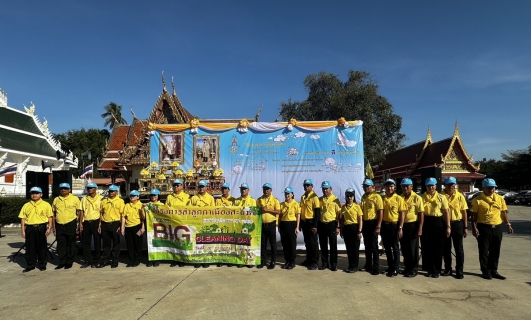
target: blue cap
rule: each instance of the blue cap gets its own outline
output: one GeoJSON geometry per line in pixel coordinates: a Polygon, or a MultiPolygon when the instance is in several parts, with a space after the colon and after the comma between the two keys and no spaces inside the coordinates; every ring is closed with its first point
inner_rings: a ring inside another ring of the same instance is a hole
{"type": "Polygon", "coordinates": [[[160,195],[160,191],[157,189],[153,189],[150,191],[150,195],[160,195]]]}
{"type": "Polygon", "coordinates": [[[263,188],[267,188],[272,189],[272,184],[270,183],[266,183],[261,187],[263,188]]]}
{"type": "Polygon", "coordinates": [[[249,185],[247,183],[243,183],[240,185],[240,189],[249,189],[249,185]]]}
{"type": "Polygon", "coordinates": [[[59,186],[59,188],[63,188],[70,189],[70,184],[66,183],[61,183],[59,186]]]}
{"type": "Polygon", "coordinates": [[[173,185],[177,184],[181,184],[182,186],[183,182],[182,179],[177,179],[173,181],[173,185]]]}
{"type": "Polygon", "coordinates": [[[362,184],[362,185],[369,186],[373,186],[374,184],[372,180],[370,179],[365,179],[362,184]]]}
{"type": "Polygon", "coordinates": [[[287,194],[291,193],[292,194],[294,193],[293,188],[289,187],[287,187],[284,189],[284,193],[287,194]]]}
{"type": "Polygon", "coordinates": [[[353,188],[349,188],[345,190],[345,194],[349,193],[354,194],[355,194],[355,192],[353,188]]]}
{"type": "Polygon", "coordinates": [[[391,184],[397,185],[396,184],[396,183],[394,179],[387,179],[386,181],[385,179],[384,185],[391,184]]]}
{"type": "Polygon", "coordinates": [[[456,183],[456,178],[454,177],[446,177],[444,180],[444,184],[447,185],[452,184],[456,184],[457,182],[456,183]]]}
{"type": "Polygon", "coordinates": [[[303,185],[313,185],[313,183],[312,179],[305,179],[303,183],[303,185]]]}
{"type": "Polygon", "coordinates": [[[130,196],[139,196],[139,191],[135,190],[132,190],[129,195],[130,196]]]}
{"type": "Polygon", "coordinates": [[[206,187],[207,186],[207,182],[204,180],[200,180],[198,184],[198,186],[202,187],[206,187]]]}
{"type": "Polygon", "coordinates": [[[117,191],[119,190],[118,186],[114,185],[112,185],[107,189],[110,191],[117,191]]]}
{"type": "Polygon", "coordinates": [[[221,187],[221,188],[225,188],[230,189],[230,184],[228,183],[223,183],[221,187]]]}
{"type": "Polygon", "coordinates": [[[409,178],[404,178],[402,179],[400,184],[403,185],[411,185],[413,184],[411,179],[409,178]]]}
{"type": "Polygon", "coordinates": [[[93,182],[91,182],[87,184],[86,187],[87,189],[92,188],[97,188],[97,184],[93,182]]]}
{"type": "Polygon", "coordinates": [[[30,193],[42,193],[42,189],[39,187],[33,187],[30,189],[30,193]]]}
{"type": "Polygon", "coordinates": [[[321,188],[326,189],[331,188],[332,186],[330,182],[328,181],[323,181],[321,185],[321,188]]]}
{"type": "Polygon", "coordinates": [[[494,179],[488,178],[487,178],[482,181],[482,186],[485,187],[497,187],[497,186],[494,179]]]}
{"type": "Polygon", "coordinates": [[[433,185],[437,185],[437,180],[435,178],[431,177],[429,179],[428,177],[425,181],[425,185],[428,186],[433,185]]]}

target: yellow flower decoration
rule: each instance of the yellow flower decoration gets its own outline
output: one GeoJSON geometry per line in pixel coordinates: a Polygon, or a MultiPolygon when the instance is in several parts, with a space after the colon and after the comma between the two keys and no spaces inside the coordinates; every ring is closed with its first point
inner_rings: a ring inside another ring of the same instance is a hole
{"type": "Polygon", "coordinates": [[[157,162],[153,162],[152,161],[151,166],[153,169],[157,167],[158,166],[157,162]]]}
{"type": "Polygon", "coordinates": [[[173,166],[171,167],[178,167],[180,165],[177,161],[173,161],[171,165],[173,166]]]}
{"type": "Polygon", "coordinates": [[[240,119],[239,126],[243,128],[247,128],[249,125],[249,121],[246,119],[242,119],[241,121],[240,119]]]}
{"type": "Polygon", "coordinates": [[[293,125],[291,126],[296,126],[297,124],[297,120],[295,118],[291,118],[289,122],[289,124],[293,125]]]}
{"type": "Polygon", "coordinates": [[[190,125],[193,129],[197,129],[199,127],[200,123],[201,122],[197,119],[193,119],[190,121],[190,125]]]}
{"type": "Polygon", "coordinates": [[[344,117],[340,117],[342,118],[338,119],[338,126],[344,126],[346,122],[345,118],[344,117]]]}
{"type": "Polygon", "coordinates": [[[183,173],[184,172],[180,169],[178,169],[175,173],[178,175],[182,175],[183,173]]]}
{"type": "Polygon", "coordinates": [[[166,179],[166,175],[164,174],[160,174],[158,177],[158,179],[162,180],[166,179]]]}

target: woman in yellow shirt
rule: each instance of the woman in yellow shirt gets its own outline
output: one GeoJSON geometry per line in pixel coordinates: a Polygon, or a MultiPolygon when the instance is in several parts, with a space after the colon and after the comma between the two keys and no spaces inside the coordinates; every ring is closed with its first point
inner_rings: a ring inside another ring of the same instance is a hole
{"type": "MultiPolygon", "coordinates": [[[[152,189],[150,192],[149,200],[150,200],[149,204],[152,205],[163,205],[163,203],[159,201],[160,197],[160,191],[157,189],[152,189]]],[[[154,261],[150,261],[148,256],[148,260],[146,264],[146,267],[158,267],[160,263],[160,262],[156,260],[154,261]]],[[[145,206],[143,209],[145,216],[145,206]]]]}
{"type": "Polygon", "coordinates": [[[348,266],[344,271],[348,273],[354,273],[358,270],[360,241],[362,237],[362,231],[363,221],[362,219],[363,213],[360,206],[355,201],[355,192],[352,188],[348,188],[345,192],[346,203],[342,206],[340,216],[341,233],[340,234],[344,239],[347,251],[348,262],[348,266]]]}
{"type": "Polygon", "coordinates": [[[126,267],[137,267],[139,264],[142,251],[143,233],[145,232],[144,221],[145,216],[143,215],[142,204],[139,200],[139,192],[136,190],[132,190],[129,195],[130,199],[129,203],[125,205],[124,213],[121,220],[121,228],[122,234],[125,238],[129,257],[129,262],[126,267]]]}
{"type": "Polygon", "coordinates": [[[296,251],[296,241],[299,230],[301,208],[298,202],[294,200],[294,195],[293,190],[290,186],[284,189],[285,201],[280,204],[280,218],[279,231],[281,238],[281,243],[283,248],[285,263],[281,268],[290,270],[295,267],[296,251]]]}

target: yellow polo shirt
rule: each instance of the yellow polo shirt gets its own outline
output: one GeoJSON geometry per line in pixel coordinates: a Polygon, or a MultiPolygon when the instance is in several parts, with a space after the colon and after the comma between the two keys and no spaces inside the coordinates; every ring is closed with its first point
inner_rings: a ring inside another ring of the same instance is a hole
{"type": "Polygon", "coordinates": [[[435,194],[431,197],[426,191],[422,196],[424,207],[424,216],[428,216],[441,217],[442,215],[442,209],[448,209],[448,203],[446,197],[435,191],[435,194]]]}
{"type": "Polygon", "coordinates": [[[33,225],[47,223],[49,222],[49,218],[53,216],[52,208],[50,204],[46,202],[41,199],[37,200],[39,201],[33,202],[35,201],[30,201],[24,204],[19,213],[18,218],[25,219],[25,223],[28,225],[33,225]]]}
{"type": "Polygon", "coordinates": [[[301,211],[301,208],[298,202],[292,199],[290,202],[282,202],[280,205],[280,210],[281,212],[280,217],[280,221],[286,221],[284,222],[293,221],[297,221],[297,215],[299,215],[301,211]]]}
{"type": "Polygon", "coordinates": [[[377,215],[379,210],[383,210],[383,203],[382,198],[377,192],[373,192],[369,194],[364,194],[361,199],[361,207],[363,214],[363,220],[372,220],[377,219],[377,215]]]}
{"type": "Polygon", "coordinates": [[[208,193],[202,194],[204,195],[197,194],[191,197],[190,201],[190,205],[193,206],[201,207],[210,206],[215,206],[215,201],[213,197],[213,196],[208,193]]]}
{"type": "Polygon", "coordinates": [[[316,208],[320,208],[321,206],[319,198],[316,193],[312,190],[308,195],[304,194],[301,197],[300,205],[301,209],[301,219],[304,220],[309,220],[313,219],[314,215],[314,209],[316,208]]]}
{"type": "Polygon", "coordinates": [[[113,198],[106,198],[102,200],[101,220],[105,222],[111,222],[120,221],[124,211],[125,205],[124,200],[117,196],[113,198]]]}
{"type": "Polygon", "coordinates": [[[218,206],[234,206],[235,204],[236,199],[233,197],[229,195],[229,197],[225,198],[226,197],[216,198],[215,201],[215,205],[218,206]]]}
{"type": "Polygon", "coordinates": [[[335,195],[331,194],[330,197],[324,197],[324,196],[320,198],[320,205],[322,209],[320,217],[320,222],[325,223],[336,221],[337,217],[337,213],[341,211],[341,207],[339,199],[335,195]]]}
{"type": "Polygon", "coordinates": [[[412,191],[410,195],[407,199],[402,195],[402,197],[405,201],[406,209],[405,223],[416,222],[418,219],[418,213],[419,213],[423,212],[424,206],[422,199],[422,197],[412,191]]]}
{"type": "Polygon", "coordinates": [[[244,198],[240,197],[235,200],[234,204],[235,206],[246,207],[256,206],[256,200],[250,196],[248,196],[244,198]]]}
{"type": "Polygon", "coordinates": [[[186,194],[186,193],[181,191],[178,195],[174,193],[175,194],[172,194],[168,195],[165,203],[166,206],[185,206],[189,204],[190,200],[190,195],[186,194]]]}
{"type": "Polygon", "coordinates": [[[131,227],[139,225],[141,221],[140,217],[142,208],[142,204],[139,200],[135,204],[131,203],[126,204],[124,208],[124,211],[123,216],[125,219],[125,227],[131,227]]]}
{"type": "Polygon", "coordinates": [[[441,193],[446,197],[448,203],[451,219],[451,221],[454,221],[463,219],[462,214],[462,210],[467,210],[468,208],[464,195],[459,192],[455,190],[454,194],[450,196],[450,195],[445,192],[441,193]]]}
{"type": "Polygon", "coordinates": [[[97,192],[94,198],[89,195],[83,197],[78,208],[78,209],[83,211],[83,221],[80,222],[96,220],[100,219],[101,210],[102,206],[102,201],[103,197],[99,194],[97,192]]]}
{"type": "Polygon", "coordinates": [[[68,194],[66,197],[60,196],[56,197],[53,201],[52,205],[52,209],[55,215],[55,219],[57,223],[61,224],[65,224],[77,219],[77,210],[80,205],[80,201],[78,197],[72,194],[68,194]]]}
{"type": "Polygon", "coordinates": [[[341,211],[343,218],[343,224],[346,225],[354,224],[358,224],[363,215],[363,213],[360,206],[356,203],[352,203],[351,205],[346,205],[342,206],[341,211]]]}
{"type": "Polygon", "coordinates": [[[472,202],[472,207],[471,211],[477,213],[477,222],[480,223],[492,225],[498,225],[502,223],[501,212],[507,210],[506,202],[503,197],[495,193],[494,193],[492,197],[487,197],[483,192],[482,194],[474,198],[472,202]]]}
{"type": "MultiPolygon", "coordinates": [[[[280,211],[280,203],[277,198],[272,195],[270,195],[270,196],[266,198],[266,197],[262,196],[257,199],[257,206],[260,207],[267,209],[280,211]]],[[[277,218],[277,216],[269,213],[263,213],[262,216],[262,221],[263,223],[267,223],[276,222],[277,218]]]]}
{"type": "Polygon", "coordinates": [[[395,193],[389,197],[385,195],[382,199],[383,203],[383,221],[393,223],[397,223],[399,219],[399,215],[400,211],[408,211],[403,198],[395,193]]]}

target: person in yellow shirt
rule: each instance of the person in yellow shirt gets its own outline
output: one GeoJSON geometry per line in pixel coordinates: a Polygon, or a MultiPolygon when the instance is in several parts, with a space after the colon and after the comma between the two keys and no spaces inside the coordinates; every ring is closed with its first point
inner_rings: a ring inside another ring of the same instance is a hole
{"type": "Polygon", "coordinates": [[[121,219],[125,208],[125,203],[118,195],[119,188],[115,185],[111,185],[108,189],[108,198],[102,199],[102,206],[100,218],[100,224],[98,230],[102,236],[103,242],[103,253],[100,264],[98,264],[97,268],[102,268],[108,265],[110,265],[112,269],[118,267],[118,260],[120,252],[121,219]]]}
{"type": "Polygon", "coordinates": [[[207,191],[207,183],[205,180],[201,180],[198,184],[198,193],[190,198],[190,205],[193,206],[203,207],[208,206],[215,206],[215,201],[212,195],[210,195],[207,191]]]}
{"type": "MultiPolygon", "coordinates": [[[[164,204],[159,200],[160,198],[160,190],[156,189],[152,189],[150,192],[149,199],[149,203],[142,206],[142,213],[145,218],[146,216],[146,207],[149,205],[155,205],[159,206],[164,204]]],[[[158,267],[160,264],[160,262],[156,260],[154,261],[150,261],[148,257],[148,260],[146,264],[146,267],[158,267]]]]}
{"type": "Polygon", "coordinates": [[[382,200],[383,200],[383,214],[381,228],[381,235],[386,255],[388,268],[385,276],[390,277],[397,276],[399,272],[400,257],[399,242],[403,235],[403,228],[405,217],[405,213],[407,210],[404,199],[395,193],[396,187],[396,182],[392,179],[388,179],[384,182],[385,194],[382,200]]]}
{"type": "Polygon", "coordinates": [[[26,268],[22,271],[25,273],[34,270],[36,265],[40,271],[45,271],[47,263],[47,237],[53,228],[53,213],[50,204],[42,200],[42,189],[39,187],[31,187],[30,192],[31,200],[22,207],[18,216],[21,220],[21,235],[25,240],[26,254],[25,252],[26,268]]]}
{"type": "Polygon", "coordinates": [[[167,198],[165,204],[167,206],[185,206],[189,204],[190,199],[190,195],[189,195],[183,191],[183,183],[182,179],[177,179],[173,181],[173,193],[167,196],[167,198]]]}
{"type": "Polygon", "coordinates": [[[90,265],[92,269],[96,267],[96,261],[99,261],[101,256],[101,238],[98,229],[101,211],[101,206],[103,197],[97,192],[97,185],[92,182],[86,185],[88,194],[81,199],[79,210],[79,227],[82,238],[84,261],[80,268],[86,268],[90,265]],[[91,247],[92,241],[94,243],[95,253],[95,257],[92,256],[91,247]]]}
{"type": "Polygon", "coordinates": [[[55,268],[56,270],[64,268],[64,269],[68,269],[72,267],[76,253],[76,232],[78,229],[78,215],[80,204],[79,198],[70,193],[70,185],[67,183],[59,183],[60,195],[53,200],[52,206],[52,210],[54,214],[54,232],[57,242],[57,251],[59,260],[59,264],[55,268]]]}
{"type": "MultiPolygon", "coordinates": [[[[244,207],[257,206],[256,200],[249,195],[250,190],[249,189],[249,185],[246,183],[242,183],[240,186],[240,197],[235,200],[235,206],[244,207]]],[[[240,265],[237,265],[238,268],[242,268],[244,265],[238,264],[240,265]]],[[[253,265],[246,265],[246,267],[251,268],[253,268],[253,265]]]]}
{"type": "Polygon", "coordinates": [[[505,280],[506,278],[497,272],[503,234],[501,228],[502,221],[506,224],[508,232],[511,235],[514,231],[508,217],[507,208],[504,198],[495,193],[496,183],[493,179],[487,178],[482,181],[482,194],[473,199],[471,213],[473,233],[478,242],[479,260],[483,278],[488,280],[495,279],[505,280]]]}
{"type": "Polygon", "coordinates": [[[379,275],[379,238],[381,227],[381,223],[383,215],[383,202],[381,196],[375,192],[373,180],[369,179],[365,179],[362,185],[364,190],[364,194],[361,199],[361,207],[363,214],[363,226],[362,233],[364,242],[366,263],[364,269],[373,275],[379,275]]]}
{"type": "Polygon", "coordinates": [[[451,223],[451,236],[446,238],[445,237],[443,250],[444,262],[445,267],[442,276],[450,276],[452,273],[452,241],[454,247],[456,259],[455,274],[455,279],[463,279],[464,277],[463,271],[464,261],[463,239],[467,236],[468,232],[467,228],[468,224],[467,217],[467,212],[468,206],[465,198],[463,194],[456,190],[457,182],[455,177],[446,177],[444,180],[445,188],[443,194],[447,199],[449,207],[451,223]]]}
{"type": "Polygon", "coordinates": [[[125,267],[136,267],[139,265],[142,252],[143,233],[145,232],[144,219],[145,219],[144,212],[142,209],[142,204],[139,200],[139,192],[136,190],[132,190],[129,195],[130,199],[129,203],[125,205],[124,212],[121,221],[121,230],[122,234],[125,238],[129,257],[129,262],[125,267]]]}
{"type": "Polygon", "coordinates": [[[300,265],[305,266],[310,270],[318,270],[319,252],[319,246],[318,241],[317,228],[321,213],[321,207],[319,198],[313,190],[313,182],[310,178],[303,181],[303,186],[305,191],[300,200],[301,212],[301,224],[306,250],[306,258],[300,265]]]}
{"type": "Polygon", "coordinates": [[[424,207],[421,196],[412,191],[413,187],[412,179],[405,178],[401,180],[402,196],[406,205],[405,221],[403,227],[403,235],[400,242],[404,263],[404,277],[414,277],[418,274],[419,256],[419,239],[422,234],[422,230],[424,218],[423,211],[424,207]]]}
{"type": "Polygon", "coordinates": [[[340,236],[344,239],[347,252],[348,266],[344,271],[348,273],[354,273],[358,271],[359,257],[359,251],[362,235],[363,221],[362,219],[363,213],[360,206],[355,201],[355,190],[349,187],[345,192],[345,196],[346,202],[341,208],[340,220],[341,230],[340,236]]]}
{"type": "Polygon", "coordinates": [[[422,257],[422,266],[427,272],[427,277],[438,278],[441,272],[442,264],[443,246],[445,237],[449,237],[451,228],[450,223],[447,198],[443,195],[438,193],[436,189],[437,185],[437,180],[432,177],[425,179],[426,192],[422,196],[424,208],[424,221],[421,239],[422,257]]]}
{"type": "Polygon", "coordinates": [[[285,264],[280,268],[290,270],[295,267],[296,251],[296,240],[299,233],[300,215],[301,210],[298,202],[294,200],[294,192],[292,187],[286,187],[284,191],[285,201],[280,204],[279,231],[281,238],[281,242],[283,249],[285,264]]]}
{"type": "Polygon", "coordinates": [[[339,218],[341,207],[339,199],[332,193],[332,184],[328,181],[323,181],[321,185],[323,195],[320,199],[321,214],[318,225],[318,229],[319,243],[321,251],[321,265],[318,270],[324,270],[328,268],[332,271],[337,271],[337,259],[338,255],[337,250],[337,237],[340,231],[339,218]],[[330,243],[330,254],[329,256],[328,243],[330,243]]]}
{"type": "Polygon", "coordinates": [[[267,263],[267,243],[269,242],[271,250],[271,258],[270,263],[267,269],[274,269],[276,264],[277,249],[276,242],[276,229],[277,217],[280,213],[280,203],[276,197],[272,195],[272,187],[271,183],[265,183],[262,188],[264,194],[257,199],[257,206],[262,208],[262,222],[261,245],[261,264],[256,267],[259,268],[263,268],[267,263]]]}
{"type": "Polygon", "coordinates": [[[235,201],[236,199],[232,196],[230,194],[230,184],[228,183],[224,183],[221,187],[222,195],[221,197],[216,199],[215,201],[215,205],[218,206],[234,206],[235,201]]]}

